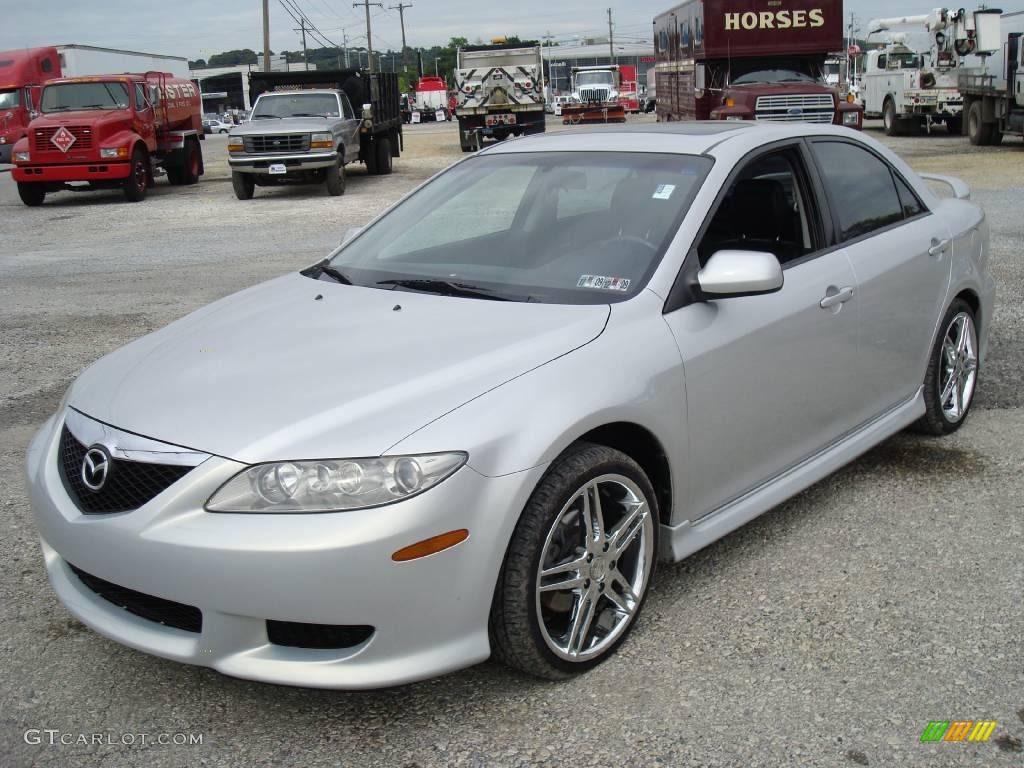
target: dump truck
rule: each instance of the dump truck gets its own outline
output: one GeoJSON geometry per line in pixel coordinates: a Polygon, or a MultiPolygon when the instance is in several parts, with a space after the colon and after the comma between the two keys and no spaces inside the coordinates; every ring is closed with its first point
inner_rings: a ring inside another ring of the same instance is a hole
{"type": "Polygon", "coordinates": [[[540,44],[533,42],[505,43],[465,47],[458,50],[455,76],[457,92],[456,117],[459,123],[460,143],[463,153],[479,149],[484,138],[502,140],[509,137],[545,132],[545,102],[540,44]]]}

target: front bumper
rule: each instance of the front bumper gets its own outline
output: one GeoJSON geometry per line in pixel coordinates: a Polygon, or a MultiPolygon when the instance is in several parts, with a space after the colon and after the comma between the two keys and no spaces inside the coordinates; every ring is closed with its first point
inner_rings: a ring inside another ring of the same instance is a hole
{"type": "Polygon", "coordinates": [[[118,180],[126,178],[130,175],[131,168],[128,162],[101,162],[66,165],[16,165],[12,171],[12,176],[15,181],[26,182],[57,182],[118,180]]]}
{"type": "Polygon", "coordinates": [[[239,154],[229,155],[229,165],[232,170],[238,172],[268,174],[271,164],[283,164],[289,173],[331,167],[337,164],[338,158],[338,153],[333,151],[328,153],[287,154],[275,155],[251,155],[239,154]]]}
{"type": "Polygon", "coordinates": [[[306,515],[218,514],[203,511],[204,500],[245,465],[218,457],[209,459],[134,512],[83,516],[65,491],[56,464],[62,418],[53,416],[32,440],[27,459],[29,497],[41,537],[48,578],[61,601],[80,621],[113,640],[154,655],[213,668],[228,675],[274,683],[314,687],[357,689],[408,683],[478,663],[490,655],[487,626],[494,585],[516,520],[544,467],[498,478],[485,477],[466,466],[434,489],[399,504],[362,511],[306,515]],[[70,565],[110,583],[200,609],[203,618],[200,633],[162,625],[128,612],[100,597],[71,570],[70,565]],[[266,620],[335,625],[369,625],[375,629],[371,637],[353,648],[317,649],[275,645],[268,638],[266,620]],[[458,528],[468,528],[470,538],[450,549],[410,562],[394,563],[390,554],[412,543],[458,528]]]}

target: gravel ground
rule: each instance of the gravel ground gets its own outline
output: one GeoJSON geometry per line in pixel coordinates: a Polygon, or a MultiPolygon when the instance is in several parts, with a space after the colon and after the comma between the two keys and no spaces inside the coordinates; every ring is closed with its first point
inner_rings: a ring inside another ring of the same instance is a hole
{"type": "Polygon", "coordinates": [[[244,682],[137,653],[101,638],[68,616],[47,585],[20,473],[25,447],[77,371],[106,352],[226,294],[317,260],[355,226],[461,155],[452,125],[424,125],[407,131],[407,150],[390,177],[370,177],[355,169],[342,199],[308,188],[260,190],[249,204],[236,201],[227,180],[223,136],[206,141],[209,176],[197,187],[172,189],[162,182],[140,206],[121,204],[118,193],[58,194],[37,210],[22,207],[8,175],[0,173],[0,359],[0,623],[0,766],[123,766],[437,766],[630,765],[774,766],[1024,766],[1024,567],[1024,402],[1019,378],[1024,367],[1024,228],[1020,221],[1022,142],[981,149],[944,134],[886,140],[918,169],[959,175],[970,183],[993,228],[993,268],[1000,285],[990,353],[970,420],[953,438],[937,441],[900,434],[832,477],[680,564],[660,567],[642,620],[618,655],[586,677],[555,685],[524,679],[493,662],[417,685],[371,693],[312,691],[244,682]],[[988,744],[920,744],[928,720],[995,719],[999,723],[988,744]],[[26,744],[26,729],[56,729],[67,735],[104,733],[102,744],[26,744]],[[142,745],[163,733],[202,734],[201,746],[142,745]]]}

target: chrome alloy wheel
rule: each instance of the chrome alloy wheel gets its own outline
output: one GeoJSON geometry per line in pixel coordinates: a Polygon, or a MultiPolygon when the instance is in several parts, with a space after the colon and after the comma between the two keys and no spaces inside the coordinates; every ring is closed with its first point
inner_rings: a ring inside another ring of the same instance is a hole
{"type": "Polygon", "coordinates": [[[537,574],[536,598],[538,622],[545,643],[560,658],[571,661],[584,661],[600,655],[614,644],[630,625],[647,587],[653,564],[654,522],[648,501],[635,483],[623,475],[610,474],[597,477],[575,492],[559,513],[546,537],[537,574]]]}
{"type": "Polygon", "coordinates": [[[945,332],[939,362],[940,402],[943,416],[950,423],[957,423],[963,418],[971,402],[977,379],[978,361],[977,350],[978,344],[977,333],[973,319],[968,312],[960,312],[953,317],[945,332]]]}

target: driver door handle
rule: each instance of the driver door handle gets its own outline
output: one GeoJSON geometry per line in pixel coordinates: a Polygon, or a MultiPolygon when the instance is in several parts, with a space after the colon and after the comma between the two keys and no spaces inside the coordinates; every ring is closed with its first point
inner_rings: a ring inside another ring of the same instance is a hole
{"type": "Polygon", "coordinates": [[[830,286],[824,298],[819,302],[819,306],[823,309],[829,309],[850,300],[854,294],[854,286],[847,286],[837,290],[834,286],[830,286]]]}
{"type": "Polygon", "coordinates": [[[936,258],[941,258],[942,254],[946,251],[950,243],[949,239],[940,240],[934,237],[931,241],[931,245],[928,250],[929,255],[936,258]]]}

